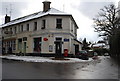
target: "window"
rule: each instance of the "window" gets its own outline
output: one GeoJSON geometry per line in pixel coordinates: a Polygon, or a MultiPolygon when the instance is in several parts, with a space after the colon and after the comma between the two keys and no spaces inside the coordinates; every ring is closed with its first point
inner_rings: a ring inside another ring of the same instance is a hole
{"type": "Polygon", "coordinates": [[[21,33],[23,30],[23,25],[21,25],[21,33]]]}
{"type": "Polygon", "coordinates": [[[45,29],[46,25],[46,20],[42,20],[42,28],[40,29],[45,29]]]}
{"type": "Polygon", "coordinates": [[[41,47],[42,37],[38,37],[40,38],[34,38],[34,52],[36,52],[40,53],[41,51],[41,47]]]}
{"type": "Polygon", "coordinates": [[[37,29],[37,22],[34,22],[34,31],[38,30],[37,29]]]}
{"type": "Polygon", "coordinates": [[[4,32],[4,34],[8,34],[8,29],[6,28],[4,32]]]}
{"type": "Polygon", "coordinates": [[[62,38],[60,37],[56,37],[56,41],[62,41],[62,38]]]}
{"type": "Polygon", "coordinates": [[[23,37],[23,41],[27,41],[27,37],[23,37]]]}
{"type": "Polygon", "coordinates": [[[62,29],[62,19],[56,19],[56,28],[58,29],[62,29]]]}
{"type": "Polygon", "coordinates": [[[21,53],[22,49],[22,38],[19,38],[18,41],[18,49],[21,53]]]}
{"type": "Polygon", "coordinates": [[[14,31],[15,35],[16,33],[17,28],[15,26],[14,31]]]}
{"type": "Polygon", "coordinates": [[[12,28],[10,28],[10,34],[12,34],[12,28]]]}
{"type": "Polygon", "coordinates": [[[10,28],[10,31],[12,31],[12,28],[10,28]]]}
{"type": "Polygon", "coordinates": [[[20,25],[18,25],[18,32],[20,32],[20,25]]]}
{"type": "Polygon", "coordinates": [[[29,24],[27,24],[27,31],[29,31],[29,24]]]}

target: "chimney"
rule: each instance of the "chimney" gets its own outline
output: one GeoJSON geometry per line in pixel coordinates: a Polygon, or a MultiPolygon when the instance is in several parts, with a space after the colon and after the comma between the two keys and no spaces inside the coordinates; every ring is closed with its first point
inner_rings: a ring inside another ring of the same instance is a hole
{"type": "Polygon", "coordinates": [[[51,2],[49,1],[44,1],[43,4],[43,12],[47,12],[50,8],[50,6],[51,2]]]}
{"type": "Polygon", "coordinates": [[[6,13],[5,20],[5,24],[9,22],[10,22],[10,17],[9,15],[8,17],[6,13]]]}

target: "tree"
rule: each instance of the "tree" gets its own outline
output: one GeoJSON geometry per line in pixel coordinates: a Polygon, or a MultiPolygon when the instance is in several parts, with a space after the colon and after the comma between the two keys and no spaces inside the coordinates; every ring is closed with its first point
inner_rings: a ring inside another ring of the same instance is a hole
{"type": "Polygon", "coordinates": [[[82,41],[83,45],[82,49],[85,50],[89,49],[88,45],[89,47],[89,45],[87,41],[86,42],[86,38],[84,38],[83,43],[82,41]]]}
{"type": "Polygon", "coordinates": [[[119,9],[114,6],[116,5],[111,4],[107,6],[106,5],[103,9],[99,9],[102,11],[98,13],[98,17],[93,19],[95,24],[94,27],[96,32],[100,33],[99,36],[109,36],[109,37],[115,34],[116,30],[120,27],[118,25],[120,24],[119,20],[120,22],[120,18],[118,17],[118,13],[120,10],[119,9]]]}
{"type": "Polygon", "coordinates": [[[108,39],[110,47],[110,53],[114,54],[116,49],[115,47],[117,47],[114,45],[118,45],[114,42],[118,40],[119,43],[120,40],[117,39],[118,32],[120,31],[120,25],[119,27],[120,21],[120,16],[119,18],[118,14],[120,11],[118,8],[116,8],[114,4],[109,4],[111,5],[106,6],[102,9],[101,10],[100,8],[101,12],[99,12],[97,17],[93,19],[95,24],[94,26],[95,30],[95,31],[99,33],[99,36],[106,36],[108,39]]]}

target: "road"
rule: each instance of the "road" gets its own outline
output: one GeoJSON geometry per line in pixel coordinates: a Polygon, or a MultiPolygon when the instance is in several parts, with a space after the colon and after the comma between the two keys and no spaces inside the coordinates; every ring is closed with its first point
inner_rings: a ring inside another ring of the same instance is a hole
{"type": "Polygon", "coordinates": [[[89,62],[79,63],[35,63],[19,61],[6,60],[2,60],[2,78],[5,79],[118,79],[118,65],[114,60],[107,56],[107,57],[102,56],[99,60],[97,60],[87,63],[89,62]]]}

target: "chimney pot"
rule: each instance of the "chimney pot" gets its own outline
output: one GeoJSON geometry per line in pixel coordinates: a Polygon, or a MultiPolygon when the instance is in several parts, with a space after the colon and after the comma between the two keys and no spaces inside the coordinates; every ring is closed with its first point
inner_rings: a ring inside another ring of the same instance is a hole
{"type": "Polygon", "coordinates": [[[43,4],[43,12],[47,12],[50,8],[50,6],[51,2],[49,1],[44,1],[43,4]]]}
{"type": "Polygon", "coordinates": [[[5,24],[9,22],[10,22],[10,17],[9,15],[8,17],[6,13],[5,20],[5,24]]]}

